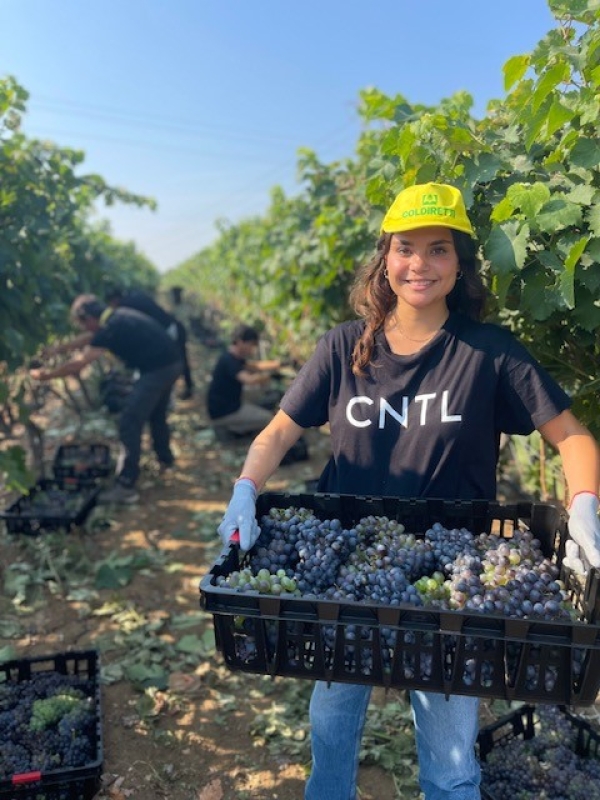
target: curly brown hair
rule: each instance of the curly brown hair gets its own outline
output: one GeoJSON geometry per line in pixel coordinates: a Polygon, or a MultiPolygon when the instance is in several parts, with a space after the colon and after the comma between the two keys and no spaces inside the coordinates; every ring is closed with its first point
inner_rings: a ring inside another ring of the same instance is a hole
{"type": "MultiPolygon", "coordinates": [[[[393,233],[383,233],[377,242],[375,255],[359,269],[350,293],[350,303],[356,314],[365,320],[365,330],[356,343],[352,356],[352,372],[357,375],[362,375],[366,366],[372,361],[375,335],[382,327],[386,318],[395,306],[396,297],[385,275],[385,258],[389,251],[393,233]]],[[[481,262],[478,255],[478,245],[468,234],[452,229],[452,235],[462,275],[446,299],[450,311],[458,311],[475,320],[482,320],[489,294],[480,274],[481,262]]]]}

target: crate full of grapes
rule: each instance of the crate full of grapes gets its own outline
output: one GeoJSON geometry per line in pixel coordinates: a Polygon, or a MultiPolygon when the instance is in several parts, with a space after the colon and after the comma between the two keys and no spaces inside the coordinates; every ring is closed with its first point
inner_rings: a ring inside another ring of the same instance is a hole
{"type": "Polygon", "coordinates": [[[0,800],[91,800],[99,791],[103,756],[98,653],[92,650],[8,661],[0,664],[0,800]]]}
{"type": "Polygon", "coordinates": [[[250,552],[242,555],[236,545],[227,545],[200,584],[201,605],[213,615],[216,643],[230,669],[262,674],[355,683],[530,702],[593,704],[600,686],[599,572],[593,569],[585,581],[561,564],[567,527],[561,509],[549,504],[522,502],[506,505],[486,500],[462,501],[360,497],[347,495],[264,493],[257,498],[257,516],[262,533],[250,552]]]}
{"type": "Polygon", "coordinates": [[[100,488],[94,482],[80,483],[64,479],[41,479],[25,494],[0,513],[0,519],[4,520],[8,533],[35,535],[45,531],[68,530],[72,527],[83,523],[96,503],[100,488]]]}
{"type": "Polygon", "coordinates": [[[112,466],[109,446],[99,443],[70,443],[60,445],[55,454],[53,464],[53,473],[55,478],[71,478],[79,481],[92,480],[109,476],[112,471],[112,466]]]}
{"type": "Polygon", "coordinates": [[[481,793],[483,800],[501,800],[520,797],[543,798],[562,798],[566,800],[598,800],[600,796],[600,733],[590,722],[567,711],[564,706],[525,704],[479,730],[478,747],[482,770],[481,793]]]}

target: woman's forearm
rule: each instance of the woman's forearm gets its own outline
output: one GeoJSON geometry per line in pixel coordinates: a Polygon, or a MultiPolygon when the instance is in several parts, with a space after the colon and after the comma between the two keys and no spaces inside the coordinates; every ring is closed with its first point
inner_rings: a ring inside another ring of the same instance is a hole
{"type": "Polygon", "coordinates": [[[276,470],[287,451],[301,436],[303,429],[295,423],[283,411],[278,411],[274,418],[254,440],[249,449],[240,475],[251,479],[260,491],[269,478],[276,470]]]}

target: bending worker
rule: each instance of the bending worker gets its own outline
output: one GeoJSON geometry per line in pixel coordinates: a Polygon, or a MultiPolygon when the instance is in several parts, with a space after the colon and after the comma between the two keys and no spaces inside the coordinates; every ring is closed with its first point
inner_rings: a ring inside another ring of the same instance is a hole
{"type": "Polygon", "coordinates": [[[79,349],[83,345],[81,352],[62,365],[51,369],[39,368],[30,371],[31,378],[43,381],[79,374],[85,367],[109,351],[122,360],[127,367],[139,373],[119,418],[120,451],[114,486],[100,493],[98,500],[103,503],[133,503],[139,498],[135,487],[139,474],[142,435],[145,424],[149,423],[153,447],[162,471],[172,467],[174,460],[170,444],[170,432],[167,415],[172,388],[182,370],[179,348],[163,327],[147,315],[126,307],[114,309],[108,307],[94,295],[84,294],[76,298],[71,307],[71,319],[86,333],[60,345],[60,352],[79,349]]]}

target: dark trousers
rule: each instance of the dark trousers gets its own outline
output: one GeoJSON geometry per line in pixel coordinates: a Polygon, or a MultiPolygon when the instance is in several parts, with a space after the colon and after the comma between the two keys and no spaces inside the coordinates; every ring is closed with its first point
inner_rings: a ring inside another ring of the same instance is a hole
{"type": "Polygon", "coordinates": [[[159,461],[167,466],[173,463],[173,457],[170,446],[170,431],[167,419],[168,407],[172,388],[182,371],[182,362],[177,362],[160,369],[142,374],[135,382],[119,420],[120,452],[116,470],[118,482],[128,487],[134,486],[139,476],[139,466],[141,451],[141,442],[144,425],[149,423],[153,448],[159,461]]]}
{"type": "Polygon", "coordinates": [[[182,375],[184,379],[186,388],[191,391],[194,385],[191,374],[191,370],[188,358],[187,347],[187,331],[185,326],[181,321],[177,320],[176,322],[177,332],[177,342],[180,348],[180,357],[182,360],[183,366],[182,375]]]}

